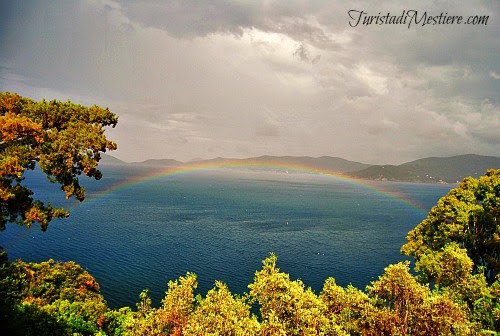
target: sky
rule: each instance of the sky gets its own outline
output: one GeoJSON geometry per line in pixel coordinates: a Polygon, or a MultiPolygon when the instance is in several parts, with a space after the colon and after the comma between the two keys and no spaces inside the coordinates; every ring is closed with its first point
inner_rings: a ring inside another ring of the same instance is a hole
{"type": "Polygon", "coordinates": [[[106,132],[120,147],[112,155],[127,161],[168,158],[185,161],[218,157],[244,158],[263,155],[334,156],[373,164],[397,164],[424,157],[466,154],[500,155],[500,110],[498,101],[500,89],[500,1],[407,1],[235,0],[179,1],[83,0],[0,0],[0,91],[16,92],[36,100],[55,99],[110,108],[119,118],[118,126],[106,132]],[[488,25],[360,25],[350,26],[349,10],[363,11],[371,15],[402,15],[403,9],[431,15],[489,15],[488,25]]]}

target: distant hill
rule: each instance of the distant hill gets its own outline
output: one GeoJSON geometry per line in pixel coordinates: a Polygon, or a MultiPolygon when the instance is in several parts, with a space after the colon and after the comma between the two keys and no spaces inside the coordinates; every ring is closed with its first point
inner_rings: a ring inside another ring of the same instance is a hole
{"type": "Polygon", "coordinates": [[[377,180],[390,180],[420,182],[429,182],[433,183],[440,182],[445,182],[452,183],[463,180],[463,178],[470,176],[475,177],[482,175],[488,169],[494,168],[499,170],[500,166],[500,157],[490,156],[484,156],[471,154],[448,157],[435,157],[425,158],[398,165],[375,165],[359,171],[350,173],[349,175],[359,178],[377,180]]]}
{"type": "Polygon", "coordinates": [[[352,172],[360,170],[369,167],[371,165],[347,160],[341,158],[324,156],[319,158],[307,157],[281,156],[283,157],[273,156],[263,156],[250,158],[240,159],[223,158],[219,157],[215,159],[190,161],[186,163],[171,159],[150,159],[145,161],[128,163],[115,158],[109,155],[103,155],[100,164],[107,165],[129,165],[153,168],[161,168],[176,167],[184,165],[202,164],[214,164],[218,163],[223,164],[227,162],[239,162],[243,165],[250,162],[267,164],[272,163],[288,165],[300,165],[310,167],[313,169],[320,169],[329,170],[341,173],[352,172]]]}
{"type": "MultiPolygon", "coordinates": [[[[254,157],[242,159],[235,159],[218,157],[213,159],[189,162],[191,164],[223,164],[229,162],[234,162],[241,163],[242,166],[253,164],[260,163],[264,166],[275,164],[280,165],[290,166],[291,168],[296,165],[310,167],[311,169],[328,170],[340,173],[352,172],[369,167],[371,165],[347,160],[341,158],[324,156],[316,158],[305,156],[261,156],[259,157],[254,157]]],[[[257,167],[252,169],[256,169],[260,170],[262,169],[257,167]]]]}
{"type": "Polygon", "coordinates": [[[99,161],[99,165],[111,165],[115,166],[120,165],[125,165],[129,164],[113,156],[106,154],[101,154],[101,160],[99,161]]]}
{"type": "Polygon", "coordinates": [[[335,172],[344,173],[357,171],[371,166],[371,165],[335,157],[324,156],[315,158],[316,157],[300,156],[262,156],[254,158],[241,159],[242,162],[248,161],[257,162],[261,161],[264,163],[274,163],[294,165],[300,165],[322,170],[330,170],[335,172]]]}
{"type": "Polygon", "coordinates": [[[150,167],[155,168],[163,168],[179,166],[184,164],[183,162],[172,159],[151,159],[140,162],[134,162],[130,163],[133,165],[137,165],[150,167]]]}
{"type": "Polygon", "coordinates": [[[348,175],[356,178],[376,180],[423,182],[437,183],[441,182],[454,183],[468,176],[476,177],[482,175],[488,169],[495,168],[500,170],[500,157],[468,154],[451,157],[433,157],[425,158],[398,165],[371,165],[335,157],[324,156],[320,157],[296,156],[264,156],[241,159],[219,158],[204,160],[190,161],[186,163],[171,159],[152,159],[140,162],[128,163],[108,155],[103,155],[100,164],[105,165],[125,165],[153,170],[197,164],[223,164],[227,162],[241,162],[242,166],[250,162],[254,164],[261,162],[266,165],[275,163],[281,165],[299,165],[321,170],[327,170],[348,175]]]}
{"type": "Polygon", "coordinates": [[[164,168],[183,165],[185,163],[172,159],[151,159],[139,162],[126,162],[107,154],[101,154],[101,160],[98,164],[104,166],[108,165],[117,166],[138,166],[146,168],[164,168]]]}

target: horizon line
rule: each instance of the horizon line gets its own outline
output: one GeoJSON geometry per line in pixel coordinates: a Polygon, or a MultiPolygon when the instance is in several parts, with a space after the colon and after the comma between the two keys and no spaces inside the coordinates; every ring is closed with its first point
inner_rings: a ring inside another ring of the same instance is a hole
{"type": "Polygon", "coordinates": [[[253,160],[263,158],[274,158],[278,159],[285,158],[306,158],[315,159],[328,158],[339,159],[355,163],[373,166],[397,166],[416,161],[426,159],[443,159],[464,156],[476,156],[500,158],[500,156],[473,153],[469,153],[446,156],[428,156],[416,158],[409,161],[405,161],[399,164],[377,164],[358,161],[348,159],[338,156],[323,155],[319,156],[299,155],[275,155],[265,154],[257,156],[241,157],[243,158],[225,157],[219,156],[207,159],[201,158],[195,158],[190,160],[184,161],[172,158],[148,158],[141,161],[127,161],[119,158],[106,152],[101,154],[120,161],[126,164],[140,164],[149,161],[158,161],[169,160],[178,162],[180,164],[191,164],[200,162],[220,160],[253,160]]]}

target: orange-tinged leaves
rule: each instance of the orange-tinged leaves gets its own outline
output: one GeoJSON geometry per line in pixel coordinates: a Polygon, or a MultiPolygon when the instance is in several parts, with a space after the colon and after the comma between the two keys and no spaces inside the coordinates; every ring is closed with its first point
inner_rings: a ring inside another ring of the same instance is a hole
{"type": "Polygon", "coordinates": [[[55,209],[31,197],[32,193],[28,186],[21,186],[20,182],[26,169],[34,169],[37,165],[47,176],[50,181],[59,183],[67,198],[74,197],[83,202],[86,190],[80,186],[78,178],[82,173],[99,180],[102,176],[101,172],[96,168],[103,152],[116,149],[116,144],[106,138],[104,131],[105,126],[115,126],[118,118],[108,110],[97,106],[87,107],[69,102],[47,101],[36,102],[18,95],[0,92],[0,230],[4,229],[5,223],[15,221],[29,226],[34,222],[39,222],[43,231],[54,217],[62,218],[68,215],[61,209],[55,209]]]}
{"type": "Polygon", "coordinates": [[[43,140],[42,126],[25,116],[11,113],[7,113],[0,117],[0,129],[1,143],[4,145],[14,141],[21,143],[34,144],[40,144],[43,140]]]}

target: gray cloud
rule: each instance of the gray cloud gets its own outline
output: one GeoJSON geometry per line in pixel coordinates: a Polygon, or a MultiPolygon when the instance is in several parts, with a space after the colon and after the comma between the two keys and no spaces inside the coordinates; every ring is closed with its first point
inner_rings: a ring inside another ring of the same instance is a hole
{"type": "Polygon", "coordinates": [[[170,157],[185,160],[195,157],[263,155],[336,155],[367,162],[399,162],[429,155],[449,155],[470,152],[488,154],[499,154],[499,66],[498,3],[489,1],[474,3],[425,1],[415,4],[392,1],[347,3],[338,1],[140,1],[84,0],[74,1],[32,1],[0,2],[0,90],[16,91],[37,99],[45,98],[70,99],[87,104],[107,105],[120,116],[120,125],[109,134],[121,145],[116,155],[129,161],[157,157],[170,157]],[[449,26],[419,27],[389,26],[349,27],[347,12],[353,5],[372,14],[383,12],[399,13],[404,9],[414,9],[435,14],[445,11],[454,14],[491,16],[488,26],[449,26]]]}
{"type": "Polygon", "coordinates": [[[321,55],[317,54],[319,55],[312,56],[308,50],[304,45],[305,44],[300,44],[299,46],[294,53],[294,55],[298,57],[300,59],[305,62],[309,62],[313,64],[318,62],[320,60],[321,56],[321,55]]]}
{"type": "Polygon", "coordinates": [[[256,126],[255,134],[260,137],[279,137],[280,133],[283,128],[282,123],[276,119],[275,114],[270,111],[265,111],[262,117],[256,126]]]}
{"type": "Polygon", "coordinates": [[[125,14],[142,25],[148,27],[154,27],[166,30],[175,37],[186,37],[203,36],[214,33],[231,33],[241,35],[244,28],[272,29],[293,29],[302,34],[305,33],[304,28],[310,36],[314,35],[321,39],[321,32],[310,27],[307,23],[303,22],[301,30],[297,20],[300,16],[322,8],[322,1],[307,1],[303,0],[295,1],[235,1],[213,0],[206,1],[188,0],[175,0],[171,1],[149,0],[140,2],[125,0],[119,2],[125,14]],[[293,20],[298,26],[284,25],[279,22],[284,19],[293,20]]]}

